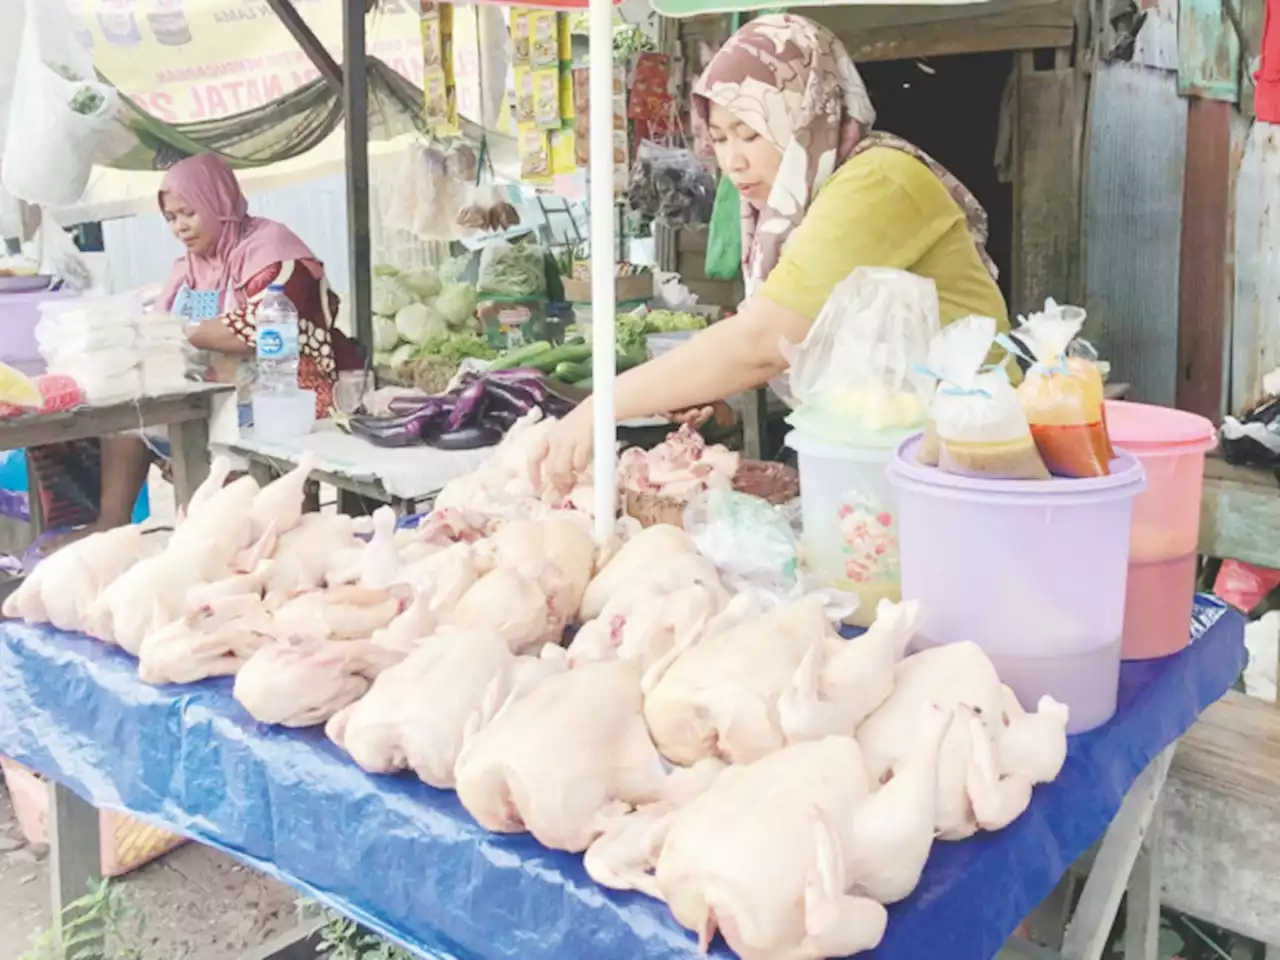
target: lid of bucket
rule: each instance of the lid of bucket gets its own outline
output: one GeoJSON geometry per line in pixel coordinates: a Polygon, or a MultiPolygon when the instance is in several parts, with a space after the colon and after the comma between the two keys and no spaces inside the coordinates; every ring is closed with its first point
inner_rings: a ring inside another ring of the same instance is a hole
{"type": "Polygon", "coordinates": [[[800,453],[829,459],[862,460],[868,459],[884,462],[905,439],[920,432],[916,430],[886,430],[853,438],[847,443],[835,443],[797,428],[788,432],[783,441],[786,446],[800,453]]]}
{"type": "Polygon", "coordinates": [[[1211,421],[1200,415],[1167,407],[1124,401],[1106,401],[1105,408],[1108,433],[1114,445],[1144,453],[1151,453],[1166,450],[1171,453],[1183,453],[1210,449],[1216,444],[1217,432],[1211,421]]]}
{"type": "Polygon", "coordinates": [[[914,436],[903,442],[888,465],[887,474],[896,485],[919,488],[945,489],[962,499],[986,499],[994,495],[1012,502],[1020,500],[1039,500],[1047,495],[1056,503],[1069,503],[1074,496],[1086,501],[1136,494],[1146,488],[1146,472],[1141,462],[1132,454],[1120,449],[1111,464],[1111,472],[1108,476],[1085,478],[1055,477],[1049,480],[995,479],[964,476],[917,463],[917,452],[923,436],[914,436]]]}

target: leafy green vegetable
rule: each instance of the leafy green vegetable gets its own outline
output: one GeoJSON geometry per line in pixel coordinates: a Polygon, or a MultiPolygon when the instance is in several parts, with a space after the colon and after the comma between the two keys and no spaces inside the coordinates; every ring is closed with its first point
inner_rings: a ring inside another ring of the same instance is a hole
{"type": "Polygon", "coordinates": [[[373,320],[373,339],[375,352],[387,352],[393,349],[399,341],[400,337],[395,320],[389,317],[374,315],[373,320]]]}
{"type": "Polygon", "coordinates": [[[651,310],[646,318],[648,323],[650,333],[664,333],[703,329],[708,325],[705,317],[697,314],[674,311],[666,309],[651,310]]]}
{"type": "Polygon", "coordinates": [[[384,275],[373,276],[371,296],[373,313],[385,317],[392,317],[416,299],[399,277],[384,275]]]}
{"type": "Polygon", "coordinates": [[[444,318],[450,328],[456,330],[464,329],[473,322],[477,301],[476,289],[470,284],[450,282],[445,284],[436,301],[436,308],[444,318]]]}
{"type": "Polygon", "coordinates": [[[636,350],[643,352],[645,348],[645,338],[649,330],[647,317],[635,314],[629,313],[617,315],[615,324],[616,334],[616,348],[619,353],[630,353],[636,350]]]}
{"type": "Polygon", "coordinates": [[[432,303],[412,303],[398,311],[395,317],[395,326],[401,338],[411,343],[419,343],[431,338],[446,335],[450,332],[444,319],[432,303]]]}
{"type": "Polygon", "coordinates": [[[435,270],[429,267],[421,267],[403,273],[401,277],[402,281],[412,294],[423,300],[435,297],[441,290],[441,282],[435,270]]]}
{"type": "Polygon", "coordinates": [[[547,293],[545,249],[536,245],[513,245],[500,240],[487,245],[482,252],[477,287],[478,293],[512,297],[540,297],[547,293]]]}
{"type": "Polygon", "coordinates": [[[433,356],[459,364],[465,359],[470,358],[490,360],[497,356],[497,352],[485,341],[474,335],[462,333],[450,333],[442,336],[429,337],[419,345],[414,354],[415,358],[433,356]]]}

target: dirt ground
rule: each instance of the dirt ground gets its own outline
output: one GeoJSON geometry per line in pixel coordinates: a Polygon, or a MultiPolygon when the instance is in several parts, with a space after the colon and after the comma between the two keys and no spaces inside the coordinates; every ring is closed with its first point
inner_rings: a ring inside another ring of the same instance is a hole
{"type": "MultiPolygon", "coordinates": [[[[148,960],[230,960],[295,925],[297,896],[290,888],[257,874],[210,848],[189,844],[119,880],[128,905],[146,918],[144,957],[148,960]]],[[[46,851],[26,845],[14,817],[9,796],[0,778],[0,960],[19,960],[33,934],[49,926],[49,868],[46,851]]]]}

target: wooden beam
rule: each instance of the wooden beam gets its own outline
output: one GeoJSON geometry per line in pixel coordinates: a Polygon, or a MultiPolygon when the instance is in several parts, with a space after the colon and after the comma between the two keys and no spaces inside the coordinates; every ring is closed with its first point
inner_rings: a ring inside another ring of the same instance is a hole
{"type": "Polygon", "coordinates": [[[342,70],[297,11],[291,0],[267,0],[268,4],[291,34],[335,93],[341,95],[344,83],[342,70]]]}
{"type": "Polygon", "coordinates": [[[350,312],[359,343],[371,358],[373,348],[371,298],[371,248],[370,233],[368,137],[368,95],[365,17],[365,0],[343,0],[343,21],[345,142],[350,284],[350,312]]]}
{"type": "Polygon", "coordinates": [[[1228,206],[1230,191],[1230,124],[1232,105],[1221,101],[1190,99],[1188,106],[1186,166],[1184,184],[1179,281],[1178,352],[1176,406],[1220,422],[1226,386],[1225,360],[1228,319],[1227,304],[1228,206]]]}

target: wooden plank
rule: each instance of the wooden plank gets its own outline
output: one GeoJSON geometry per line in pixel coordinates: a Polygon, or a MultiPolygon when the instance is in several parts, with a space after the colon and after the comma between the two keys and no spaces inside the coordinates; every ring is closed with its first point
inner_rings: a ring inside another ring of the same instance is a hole
{"type": "Polygon", "coordinates": [[[1239,415],[1264,400],[1263,377],[1280,364],[1280,324],[1275,323],[1275,305],[1280,302],[1280,231],[1280,126],[1255,122],[1248,134],[1234,193],[1235,199],[1233,245],[1234,250],[1230,408],[1239,415]]]}
{"type": "Polygon", "coordinates": [[[1280,944],[1280,890],[1274,880],[1280,857],[1280,715],[1272,705],[1231,691],[1221,701],[1209,707],[1180,743],[1162,802],[1163,904],[1265,943],[1280,944]]]}
{"type": "Polygon", "coordinates": [[[1272,475],[1270,485],[1206,476],[1202,498],[1198,551],[1204,556],[1238,560],[1272,568],[1280,568],[1280,492],[1272,475]]]}
{"type": "Polygon", "coordinates": [[[1179,0],[1178,25],[1178,70],[1179,92],[1184,96],[1234,103],[1239,100],[1240,44],[1235,27],[1226,13],[1226,2],[1234,4],[1239,0],[1179,0]]]}
{"type": "Polygon", "coordinates": [[[1109,938],[1114,921],[1167,777],[1174,750],[1171,746],[1161,753],[1134,782],[1103,840],[1065,936],[1062,954],[1063,960],[1100,960],[1109,938]]]}
{"type": "Polygon", "coordinates": [[[929,24],[921,26],[867,30],[854,37],[843,38],[852,58],[860,62],[895,60],[991,52],[1070,47],[1074,37],[1074,26],[1060,22],[1056,16],[1048,23],[1025,22],[1025,18],[1003,15],[976,22],[960,31],[954,24],[929,24]]]}
{"type": "Polygon", "coordinates": [[[1125,960],[1157,960],[1160,926],[1160,909],[1162,866],[1162,849],[1160,841],[1161,820],[1158,816],[1153,818],[1137,860],[1130,875],[1126,893],[1125,960]]]}
{"type": "Polygon", "coordinates": [[[870,30],[908,30],[916,27],[938,25],[949,27],[952,32],[963,32],[994,16],[1019,16],[1043,20],[1046,14],[1064,17],[1068,23],[1074,22],[1074,5],[1063,0],[989,0],[985,3],[893,5],[889,4],[835,5],[788,7],[788,12],[808,17],[826,26],[843,39],[870,30]]]}
{"type": "Polygon", "coordinates": [[[1063,301],[1079,302],[1081,264],[1079,236],[1081,180],[1080,157],[1086,87],[1080,73],[1065,64],[1045,71],[1036,70],[1032,53],[1018,54],[1015,102],[1014,150],[1015,159],[1012,306],[1015,312],[1024,313],[1042,306],[1047,296],[1063,301]]]}
{"type": "Polygon", "coordinates": [[[324,917],[303,921],[294,928],[241,955],[237,960],[312,960],[319,955],[319,949],[322,944],[320,932],[328,922],[324,917]]]}
{"type": "Polygon", "coordinates": [[[691,253],[705,253],[708,243],[708,228],[694,228],[686,227],[679,230],[677,236],[677,251],[680,255],[691,253]]]}
{"type": "Polygon", "coordinates": [[[182,423],[209,418],[213,395],[232,391],[233,386],[221,384],[193,384],[190,391],[175,395],[147,398],[104,406],[85,407],[61,413],[34,415],[0,423],[0,451],[51,443],[104,436],[150,426],[182,423]]]}
{"type": "Polygon", "coordinates": [[[737,281],[695,280],[685,282],[686,286],[697,295],[699,304],[714,305],[721,306],[728,310],[736,310],[742,299],[741,286],[737,281]]]}
{"type": "Polygon", "coordinates": [[[209,424],[208,419],[198,419],[169,425],[175,501],[179,507],[185,507],[198,487],[210,473],[209,424]]]}
{"type": "MultiPolygon", "coordinates": [[[[60,938],[62,923],[74,917],[66,908],[87,895],[101,880],[101,859],[98,811],[66,787],[53,781],[48,781],[49,810],[46,818],[50,847],[51,910],[55,930],[60,938]]],[[[102,944],[89,941],[81,947],[76,956],[102,956],[102,944]]]]}
{"type": "Polygon", "coordinates": [[[1194,98],[1188,104],[1185,175],[1179,269],[1178,348],[1176,406],[1220,422],[1226,378],[1225,357],[1228,340],[1227,289],[1226,278],[1228,206],[1230,183],[1230,103],[1194,98]]]}

